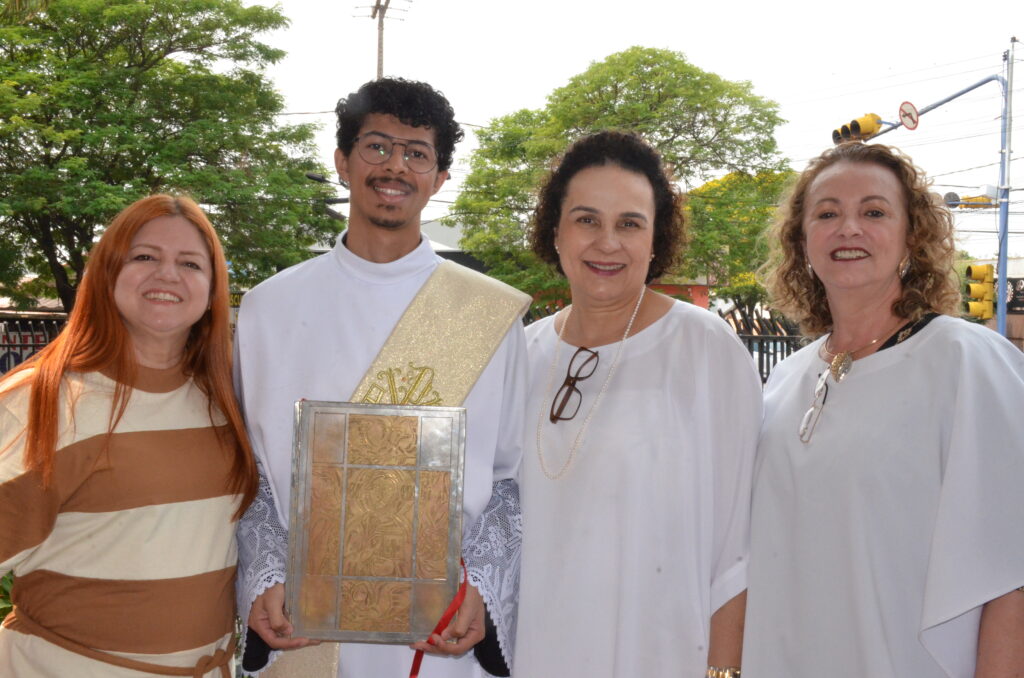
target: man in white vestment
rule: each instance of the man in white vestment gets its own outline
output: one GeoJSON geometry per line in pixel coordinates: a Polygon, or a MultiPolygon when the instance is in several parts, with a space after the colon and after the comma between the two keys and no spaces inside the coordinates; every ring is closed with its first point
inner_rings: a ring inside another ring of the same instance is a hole
{"type": "MultiPolygon", "coordinates": [[[[239,614],[249,623],[249,646],[242,668],[255,675],[268,660],[258,652],[259,638],[276,651],[269,658],[282,660],[264,675],[313,675],[304,669],[283,669],[292,661],[335,649],[333,642],[302,650],[309,640],[291,637],[292,628],[284,612],[284,593],[291,468],[294,406],[298,399],[344,401],[350,398],[405,311],[441,261],[420,232],[421,210],[447,179],[454,146],[463,136],[449,102],[428,84],[384,78],[367,84],[339,103],[335,163],[340,179],[351,189],[348,226],[331,251],[275,275],[244,295],[236,335],[236,385],[261,473],[261,494],[240,524],[239,614]]],[[[514,321],[462,404],[467,410],[462,544],[471,584],[455,622],[428,649],[419,676],[457,678],[485,675],[469,650],[484,636],[485,601],[505,657],[511,655],[510,638],[515,623],[508,582],[519,577],[495,577],[488,562],[487,575],[475,572],[469,551],[487,552],[487,530],[479,529],[482,514],[518,507],[515,480],[520,460],[525,387],[525,345],[522,323],[514,321]]],[[[414,652],[402,645],[341,644],[337,675],[347,678],[371,678],[408,675],[414,652]]]]}

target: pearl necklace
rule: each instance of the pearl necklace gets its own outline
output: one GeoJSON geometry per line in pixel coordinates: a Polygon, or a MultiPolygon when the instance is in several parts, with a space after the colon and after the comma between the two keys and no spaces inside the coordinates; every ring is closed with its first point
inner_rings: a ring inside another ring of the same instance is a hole
{"type": "MultiPolygon", "coordinates": [[[[643,286],[637,302],[618,347],[615,357],[607,375],[570,449],[568,457],[565,463],[557,473],[551,473],[547,466],[542,449],[542,430],[545,412],[543,407],[541,407],[536,430],[536,448],[541,469],[545,476],[551,480],[558,480],[566,473],[573,463],[584,437],[585,432],[599,405],[617,368],[623,349],[639,310],[647,287],[643,286]]],[[[572,310],[571,305],[567,311],[563,325],[558,335],[558,343],[554,352],[554,356],[549,370],[547,386],[545,392],[544,403],[551,396],[557,364],[563,338],[572,310]]]]}

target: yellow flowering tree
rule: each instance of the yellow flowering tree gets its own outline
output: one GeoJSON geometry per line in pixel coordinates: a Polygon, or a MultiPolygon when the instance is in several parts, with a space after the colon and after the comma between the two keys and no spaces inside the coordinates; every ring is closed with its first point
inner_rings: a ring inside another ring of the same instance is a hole
{"type": "Polygon", "coordinates": [[[689,241],[682,273],[693,278],[706,277],[716,298],[732,300],[749,314],[758,303],[765,301],[765,291],[756,280],[756,272],[768,256],[765,234],[772,222],[782,191],[795,175],[790,170],[754,173],[732,172],[690,191],[688,195],[689,241]]]}

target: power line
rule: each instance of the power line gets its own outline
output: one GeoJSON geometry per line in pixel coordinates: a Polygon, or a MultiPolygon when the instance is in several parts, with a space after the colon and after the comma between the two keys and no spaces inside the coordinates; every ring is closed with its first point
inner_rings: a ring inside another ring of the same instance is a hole
{"type": "MultiPolygon", "coordinates": [[[[940,176],[946,176],[963,172],[986,168],[999,165],[999,162],[995,162],[982,165],[936,174],[930,174],[929,177],[933,179],[940,176]]],[[[1022,156],[1018,156],[1010,159],[1011,162],[1021,159],[1022,156]]]]}
{"type": "Polygon", "coordinates": [[[928,78],[910,77],[919,73],[937,70],[984,59],[990,59],[993,63],[998,57],[1001,68],[1001,55],[990,54],[949,63],[886,75],[874,77],[853,83],[847,82],[843,84],[842,89],[834,88],[835,94],[828,94],[793,102],[796,104],[807,103],[891,89],[913,85],[918,83],[944,79],[975,73],[992,71],[995,66],[985,66],[952,73],[947,73],[928,78]],[[880,81],[903,79],[907,79],[887,84],[878,85],[880,81]],[[854,89],[862,85],[864,89],[854,89]]]}

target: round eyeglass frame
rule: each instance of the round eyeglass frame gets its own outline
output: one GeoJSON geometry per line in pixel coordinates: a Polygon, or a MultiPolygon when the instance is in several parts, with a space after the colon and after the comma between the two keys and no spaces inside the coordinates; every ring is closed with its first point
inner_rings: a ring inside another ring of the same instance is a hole
{"type": "Polygon", "coordinates": [[[353,145],[360,157],[370,165],[381,165],[387,162],[393,154],[396,146],[404,146],[402,158],[409,170],[417,174],[426,174],[438,166],[438,157],[436,149],[428,143],[423,141],[406,139],[395,137],[379,132],[371,132],[354,137],[353,145]],[[422,146],[429,149],[433,156],[431,164],[424,169],[419,169],[410,161],[409,150],[410,143],[415,147],[422,146]],[[386,153],[383,149],[379,152],[367,149],[359,144],[360,140],[364,140],[368,137],[374,137],[379,139],[380,143],[388,145],[386,153]]]}

